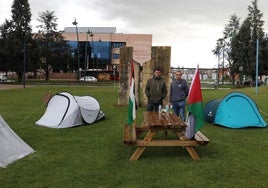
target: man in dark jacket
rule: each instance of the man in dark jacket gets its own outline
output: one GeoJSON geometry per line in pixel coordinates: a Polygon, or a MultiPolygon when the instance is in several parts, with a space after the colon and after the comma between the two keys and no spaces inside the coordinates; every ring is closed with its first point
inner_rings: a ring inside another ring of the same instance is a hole
{"type": "Polygon", "coordinates": [[[160,69],[156,68],[154,71],[154,75],[153,78],[149,79],[147,82],[145,89],[145,93],[148,99],[147,107],[147,111],[158,111],[158,109],[160,105],[163,106],[163,99],[166,97],[167,93],[167,89],[165,81],[165,79],[161,77],[161,73],[160,69]]]}
{"type": "Polygon", "coordinates": [[[172,105],[173,110],[176,115],[179,116],[185,123],[186,117],[185,119],[185,115],[186,97],[188,96],[189,88],[187,84],[186,80],[182,79],[182,73],[181,71],[177,71],[175,74],[175,79],[176,80],[172,81],[170,88],[170,102],[172,105]]]}

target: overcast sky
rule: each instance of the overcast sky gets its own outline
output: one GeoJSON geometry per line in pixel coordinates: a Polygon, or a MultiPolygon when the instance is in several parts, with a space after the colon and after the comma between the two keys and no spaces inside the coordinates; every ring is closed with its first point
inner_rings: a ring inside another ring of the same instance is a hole
{"type": "MultiPolygon", "coordinates": [[[[32,28],[36,32],[37,18],[39,13],[46,10],[53,11],[58,18],[58,30],[62,30],[66,27],[71,26],[75,16],[78,23],[78,27],[116,27],[118,33],[137,34],[153,34],[153,46],[171,46],[171,65],[174,67],[195,67],[198,63],[200,68],[212,68],[217,66],[217,59],[211,51],[215,48],[216,40],[222,37],[222,33],[225,25],[229,22],[230,16],[235,13],[240,18],[242,23],[247,16],[248,12],[247,8],[251,4],[251,0],[65,0],[61,1],[49,0],[29,0],[32,16],[32,28]]],[[[0,24],[4,23],[4,19],[11,19],[11,7],[13,0],[0,0],[0,24]]],[[[258,7],[264,15],[263,18],[264,22],[264,31],[268,32],[268,0],[258,0],[258,7]]]]}

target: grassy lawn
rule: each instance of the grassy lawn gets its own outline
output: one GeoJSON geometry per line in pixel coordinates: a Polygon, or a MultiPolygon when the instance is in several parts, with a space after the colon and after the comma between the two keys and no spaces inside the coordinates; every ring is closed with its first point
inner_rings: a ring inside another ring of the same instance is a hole
{"type": "MultiPolygon", "coordinates": [[[[184,148],[170,147],[159,147],[147,148],[138,161],[128,161],[136,146],[124,145],[122,141],[123,128],[127,121],[127,107],[117,107],[118,87],[110,86],[95,87],[74,85],[64,86],[48,86],[44,85],[0,91],[0,114],[11,128],[27,143],[33,148],[36,152],[7,166],[7,168],[0,168],[0,188],[21,187],[110,187],[134,188],[155,187],[257,187],[267,187],[268,183],[268,128],[260,128],[230,129],[206,123],[201,130],[210,140],[209,145],[195,148],[202,159],[194,162],[184,148]],[[98,100],[107,119],[90,125],[66,129],[53,129],[37,126],[33,123],[43,115],[46,107],[42,100],[47,92],[56,93],[62,91],[67,91],[78,96],[90,95],[98,100]]],[[[258,89],[259,94],[255,94],[255,88],[203,90],[204,105],[209,100],[222,98],[231,91],[240,91],[250,96],[257,104],[264,119],[268,123],[268,86],[263,86],[258,89]]],[[[137,112],[139,124],[142,120],[142,113],[145,109],[140,107],[137,112]]]]}

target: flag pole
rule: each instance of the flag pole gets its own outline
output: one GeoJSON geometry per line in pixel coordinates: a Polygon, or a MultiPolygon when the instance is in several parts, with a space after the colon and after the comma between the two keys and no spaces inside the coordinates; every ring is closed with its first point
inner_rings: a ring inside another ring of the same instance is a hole
{"type": "Polygon", "coordinates": [[[136,120],[134,120],[132,126],[132,141],[135,142],[137,141],[136,128],[136,120]]]}
{"type": "Polygon", "coordinates": [[[124,142],[127,143],[131,143],[131,144],[135,143],[137,139],[136,136],[136,104],[135,93],[135,89],[134,70],[134,61],[132,60],[130,65],[129,86],[129,95],[128,114],[128,125],[125,125],[124,138],[124,142]]]}

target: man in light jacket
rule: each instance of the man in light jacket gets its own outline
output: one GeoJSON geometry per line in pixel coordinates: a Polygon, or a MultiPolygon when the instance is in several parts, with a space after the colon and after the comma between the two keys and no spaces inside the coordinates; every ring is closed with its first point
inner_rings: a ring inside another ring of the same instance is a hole
{"type": "Polygon", "coordinates": [[[187,80],[182,79],[182,73],[181,71],[177,71],[176,70],[174,82],[173,80],[170,87],[170,102],[172,105],[173,110],[176,115],[179,116],[185,123],[186,118],[185,117],[185,115],[186,99],[188,95],[189,89],[188,85],[186,81],[187,80]]]}

